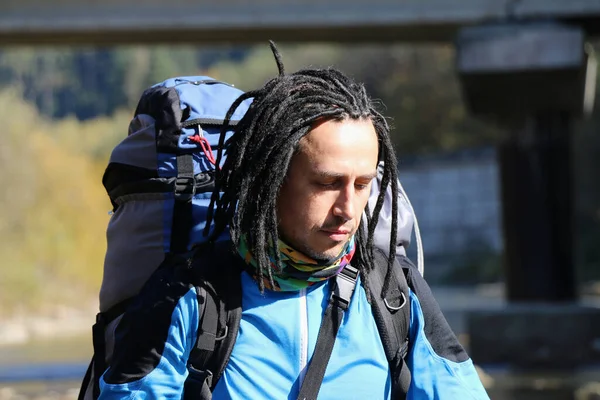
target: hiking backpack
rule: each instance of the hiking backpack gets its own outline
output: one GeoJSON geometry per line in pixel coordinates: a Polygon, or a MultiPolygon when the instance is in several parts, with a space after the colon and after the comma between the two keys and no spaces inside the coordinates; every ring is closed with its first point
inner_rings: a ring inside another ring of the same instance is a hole
{"type": "MultiPolygon", "coordinates": [[[[92,328],[94,354],[81,386],[79,399],[96,399],[99,394],[98,380],[110,363],[114,346],[115,330],[130,302],[158,269],[172,268],[184,259],[189,260],[192,247],[201,245],[207,240],[203,234],[210,197],[214,187],[214,175],[219,139],[225,116],[231,105],[243,92],[229,84],[203,76],[172,78],[148,88],[141,97],[130,124],[127,137],[114,148],[103,178],[103,182],[113,206],[112,214],[107,230],[107,249],[100,295],[100,311],[92,328]]],[[[398,257],[404,257],[404,248],[410,240],[414,214],[403,189],[399,185],[401,193],[392,194],[389,188],[380,220],[383,232],[379,237],[388,237],[391,207],[388,203],[393,195],[399,195],[398,220],[398,257]]],[[[204,366],[211,358],[221,360],[217,370],[225,366],[226,360],[218,359],[222,353],[210,347],[220,344],[213,341],[203,345],[204,355],[196,358],[190,377],[197,371],[209,370],[204,366]]],[[[248,109],[251,98],[240,104],[231,117],[225,139],[232,135],[232,130],[248,109]]],[[[208,311],[201,324],[213,319],[208,325],[218,327],[228,326],[229,317],[222,315],[223,308],[218,310],[216,315],[208,311]]],[[[203,291],[208,299],[215,297],[213,303],[222,305],[229,301],[224,294],[203,291]]],[[[394,294],[407,292],[403,274],[396,275],[402,275],[394,294]]],[[[397,327],[406,338],[408,320],[402,316],[403,322],[397,327]]],[[[395,335],[382,333],[383,342],[394,342],[395,335]]],[[[375,183],[370,202],[377,196],[379,186],[375,183]]],[[[382,239],[380,248],[387,249],[390,243],[382,239]]],[[[208,281],[195,282],[200,286],[214,284],[208,281]]],[[[237,332],[236,322],[233,318],[231,332],[237,332]]],[[[387,347],[402,347],[405,343],[399,339],[397,345],[387,347]]],[[[391,365],[397,354],[388,356],[391,365]]],[[[392,327],[394,322],[391,318],[386,324],[392,327]]],[[[202,332],[197,343],[202,343],[202,332]]]]}

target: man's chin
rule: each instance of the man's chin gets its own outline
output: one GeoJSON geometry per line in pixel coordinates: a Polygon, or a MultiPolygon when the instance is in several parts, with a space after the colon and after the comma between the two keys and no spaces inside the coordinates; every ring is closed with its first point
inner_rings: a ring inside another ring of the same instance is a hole
{"type": "Polygon", "coordinates": [[[298,251],[320,263],[326,263],[329,261],[337,259],[340,254],[345,247],[348,240],[338,242],[336,241],[324,241],[321,236],[313,243],[306,241],[302,243],[291,241],[287,243],[297,251],[298,251]]]}
{"type": "Polygon", "coordinates": [[[338,246],[332,248],[324,249],[320,251],[311,251],[308,255],[318,261],[326,263],[337,259],[343,249],[346,244],[338,246]]]}

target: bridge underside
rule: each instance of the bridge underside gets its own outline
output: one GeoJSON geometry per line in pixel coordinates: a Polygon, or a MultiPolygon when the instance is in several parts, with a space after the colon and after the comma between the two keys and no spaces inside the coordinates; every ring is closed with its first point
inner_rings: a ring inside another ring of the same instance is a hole
{"type": "Polygon", "coordinates": [[[0,32],[0,45],[97,45],[101,46],[127,44],[214,44],[266,42],[271,39],[280,42],[328,42],[355,43],[376,42],[380,43],[404,41],[409,42],[446,42],[455,36],[458,26],[449,24],[430,27],[384,26],[384,25],[357,27],[268,27],[263,28],[249,27],[240,27],[224,29],[214,28],[207,29],[195,28],[170,28],[146,30],[122,29],[115,29],[103,31],[91,30],[39,32],[21,32],[17,35],[0,32]]]}
{"type": "Polygon", "coordinates": [[[558,20],[583,26],[592,35],[600,34],[600,0],[363,0],[290,0],[285,2],[272,0],[221,0],[217,6],[210,0],[172,0],[167,2],[154,0],[106,0],[100,3],[92,0],[60,0],[49,2],[42,0],[6,0],[0,3],[0,45],[38,45],[61,44],[70,45],[89,44],[93,45],[175,43],[242,43],[257,42],[273,39],[278,41],[311,42],[452,42],[461,27],[513,18],[523,20],[558,20]]]}

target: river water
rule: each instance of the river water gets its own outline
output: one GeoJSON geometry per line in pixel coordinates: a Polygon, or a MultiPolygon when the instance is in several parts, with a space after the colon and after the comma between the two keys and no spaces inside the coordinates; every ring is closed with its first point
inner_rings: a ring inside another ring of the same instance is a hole
{"type": "Polygon", "coordinates": [[[77,398],[79,383],[84,374],[91,352],[91,338],[88,334],[47,341],[35,341],[24,345],[10,346],[0,346],[0,400],[69,400],[77,398]]]}

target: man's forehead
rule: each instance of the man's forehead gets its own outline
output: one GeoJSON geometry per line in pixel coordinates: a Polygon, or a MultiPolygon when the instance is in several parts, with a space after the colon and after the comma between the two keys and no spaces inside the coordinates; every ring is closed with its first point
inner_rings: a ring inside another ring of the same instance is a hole
{"type": "Polygon", "coordinates": [[[296,157],[296,163],[306,173],[313,175],[320,175],[324,178],[333,178],[344,175],[365,176],[374,175],[378,159],[378,140],[373,126],[370,120],[349,120],[337,122],[324,123],[315,128],[300,141],[296,157]]]}
{"type": "Polygon", "coordinates": [[[306,151],[314,147],[320,148],[321,151],[329,149],[329,146],[342,146],[348,144],[361,144],[362,141],[371,142],[377,135],[373,124],[371,120],[366,118],[355,120],[350,119],[340,120],[329,120],[323,121],[316,125],[303,137],[299,140],[299,148],[304,147],[306,151]]]}

